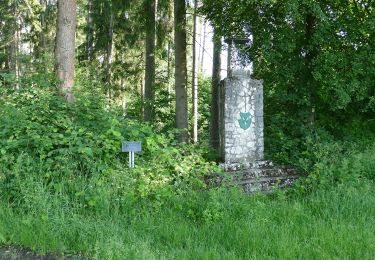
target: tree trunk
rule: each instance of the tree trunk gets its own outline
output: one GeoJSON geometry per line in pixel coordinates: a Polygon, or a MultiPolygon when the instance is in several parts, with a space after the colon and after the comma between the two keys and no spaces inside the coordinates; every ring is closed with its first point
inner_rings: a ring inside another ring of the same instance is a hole
{"type": "Polygon", "coordinates": [[[214,45],[213,56],[212,80],[211,91],[212,98],[211,105],[210,130],[210,144],[212,148],[218,150],[219,148],[219,116],[218,118],[219,112],[219,101],[218,99],[220,82],[221,78],[220,74],[221,68],[221,57],[220,59],[222,45],[221,41],[221,37],[218,36],[216,31],[214,31],[213,41],[214,45]]]}
{"type": "Polygon", "coordinates": [[[88,61],[92,61],[93,49],[93,0],[88,0],[88,4],[87,8],[88,13],[87,14],[87,23],[86,42],[86,51],[87,59],[88,61]]]}
{"type": "Polygon", "coordinates": [[[110,5],[109,28],[108,26],[108,40],[107,47],[105,64],[106,72],[106,78],[105,82],[107,83],[108,87],[108,97],[110,100],[112,95],[111,92],[111,69],[112,59],[113,39],[113,34],[114,18],[114,14],[112,8],[112,3],[109,3],[110,5]]]}
{"type": "Polygon", "coordinates": [[[155,91],[154,87],[155,83],[155,21],[156,5],[155,0],[148,0],[146,3],[146,32],[145,55],[146,56],[145,63],[145,95],[144,120],[147,122],[152,122],[154,118],[154,101],[155,91]]]}
{"type": "Polygon", "coordinates": [[[192,137],[192,141],[194,144],[198,142],[198,88],[196,63],[196,46],[197,24],[197,13],[196,15],[198,1],[194,0],[193,26],[192,52],[192,110],[193,118],[192,137]]]}
{"type": "Polygon", "coordinates": [[[204,21],[203,26],[203,37],[202,50],[201,55],[200,66],[202,69],[203,70],[204,57],[205,47],[206,30],[206,21],[204,21]]]}
{"type": "MultiPolygon", "coordinates": [[[[171,50],[171,41],[169,40],[168,39],[167,55],[167,79],[169,80],[171,77],[171,54],[170,56],[171,50]]],[[[169,91],[168,93],[170,93],[169,91]]]]}
{"type": "Polygon", "coordinates": [[[18,89],[19,87],[19,71],[20,73],[19,66],[18,58],[19,46],[19,28],[18,21],[17,8],[17,4],[14,2],[12,5],[12,12],[14,19],[14,21],[12,21],[11,32],[13,40],[11,42],[9,46],[8,66],[10,71],[15,73],[15,80],[16,78],[15,88],[18,89]]]}
{"type": "Polygon", "coordinates": [[[16,22],[16,26],[14,34],[14,39],[12,43],[11,44],[11,63],[10,61],[11,67],[11,71],[15,73],[15,77],[16,81],[15,86],[16,89],[19,89],[19,82],[20,72],[20,68],[18,60],[19,48],[19,36],[18,25],[16,22]]]}
{"type": "Polygon", "coordinates": [[[188,142],[188,134],[187,127],[188,129],[187,96],[187,92],[186,83],[187,79],[186,46],[186,9],[185,0],[174,0],[174,28],[175,50],[175,81],[176,103],[176,127],[181,130],[179,137],[179,142],[188,142]]]}
{"type": "MultiPolygon", "coordinates": [[[[167,21],[168,21],[167,27],[168,26],[168,31],[167,42],[168,40],[167,49],[167,75],[168,83],[170,82],[171,74],[171,64],[172,62],[171,63],[172,42],[171,37],[169,37],[172,32],[173,32],[173,28],[170,28],[170,23],[172,15],[170,10],[172,10],[172,8],[171,6],[169,11],[168,9],[167,21]]],[[[171,93],[170,88],[170,84],[168,84],[168,94],[170,95],[171,93]]]]}
{"type": "Polygon", "coordinates": [[[171,45],[171,40],[168,39],[167,59],[167,75],[168,85],[167,83],[168,89],[168,107],[171,111],[172,107],[171,97],[172,93],[172,87],[170,83],[171,75],[172,74],[171,71],[171,54],[172,50],[171,45]]]}
{"type": "Polygon", "coordinates": [[[36,59],[37,58],[41,58],[43,53],[46,53],[47,50],[46,49],[47,44],[46,43],[46,13],[47,5],[46,0],[40,0],[40,5],[42,8],[43,9],[40,14],[40,20],[41,30],[39,36],[39,42],[34,51],[36,59]]]}
{"type": "MultiPolygon", "coordinates": [[[[141,120],[145,121],[144,120],[144,103],[145,97],[144,99],[145,95],[145,85],[144,76],[141,81],[140,90],[141,99],[140,116],[141,120]]],[[[144,53],[142,53],[142,57],[144,58],[143,60],[145,60],[145,57],[143,57],[144,55],[144,53]]]]}
{"type": "Polygon", "coordinates": [[[74,97],[72,92],[72,88],[74,83],[74,76],[75,54],[75,41],[76,19],[76,0],[65,0],[63,1],[59,0],[58,4],[57,27],[56,32],[55,57],[56,74],[59,80],[61,81],[59,87],[61,93],[65,96],[66,100],[70,103],[74,101],[74,97]]]}
{"type": "Polygon", "coordinates": [[[203,26],[203,22],[202,18],[197,17],[197,23],[199,27],[199,31],[198,33],[199,37],[198,56],[197,60],[198,64],[198,72],[201,73],[203,72],[203,69],[200,63],[201,59],[201,55],[204,53],[200,50],[204,49],[202,48],[203,42],[203,30],[202,32],[203,26]]]}
{"type": "Polygon", "coordinates": [[[171,56],[172,50],[172,41],[170,37],[169,37],[172,32],[173,32],[173,28],[170,28],[170,23],[172,15],[171,11],[172,9],[172,7],[169,8],[167,17],[168,25],[168,33],[167,42],[168,40],[167,49],[167,67],[168,93],[168,105],[169,109],[172,109],[171,95],[172,93],[172,87],[170,83],[170,81],[172,73],[172,58],[171,60],[172,54],[171,56]]]}

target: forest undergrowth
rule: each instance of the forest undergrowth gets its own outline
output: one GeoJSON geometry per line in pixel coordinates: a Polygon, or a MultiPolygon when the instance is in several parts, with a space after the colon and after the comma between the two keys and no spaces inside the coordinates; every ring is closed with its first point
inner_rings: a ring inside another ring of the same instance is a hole
{"type": "MultiPolygon", "coordinates": [[[[209,187],[204,178],[213,173],[223,174],[212,159],[212,152],[203,144],[197,146],[177,143],[174,130],[160,132],[150,126],[128,118],[122,111],[108,107],[105,99],[91,88],[77,86],[74,104],[67,104],[55,91],[53,85],[45,87],[33,84],[39,80],[29,79],[19,91],[12,88],[1,88],[0,105],[0,245],[20,245],[31,248],[39,253],[78,254],[98,259],[238,259],[261,258],[345,258],[370,259],[375,253],[375,225],[374,221],[375,209],[375,146],[371,134],[361,138],[335,137],[320,129],[305,135],[305,140],[284,139],[285,146],[281,147],[282,143],[268,141],[269,151],[276,151],[279,144],[279,153],[268,153],[268,157],[282,163],[287,163],[309,173],[308,177],[299,180],[291,189],[274,191],[271,195],[262,194],[244,195],[238,187],[209,187]],[[136,169],[127,169],[127,155],[119,152],[122,140],[141,140],[143,145],[143,153],[137,156],[136,169]]],[[[281,128],[268,130],[273,138],[281,128]]]]}

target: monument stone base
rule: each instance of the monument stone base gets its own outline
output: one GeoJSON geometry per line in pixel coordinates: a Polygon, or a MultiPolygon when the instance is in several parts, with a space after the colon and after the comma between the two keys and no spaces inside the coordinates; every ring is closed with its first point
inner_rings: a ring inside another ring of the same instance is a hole
{"type": "MultiPolygon", "coordinates": [[[[289,187],[300,177],[305,175],[292,168],[280,166],[276,166],[270,161],[254,161],[256,162],[245,164],[221,164],[222,168],[230,180],[231,184],[241,185],[245,193],[264,192],[270,192],[276,189],[289,187]]],[[[227,184],[223,177],[214,177],[214,183],[217,185],[227,184]]]]}

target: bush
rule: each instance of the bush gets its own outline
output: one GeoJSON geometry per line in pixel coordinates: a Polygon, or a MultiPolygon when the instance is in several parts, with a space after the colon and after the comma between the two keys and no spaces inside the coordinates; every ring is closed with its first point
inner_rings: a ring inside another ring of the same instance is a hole
{"type": "MultiPolygon", "coordinates": [[[[318,190],[328,190],[334,187],[342,185],[351,186],[356,186],[361,184],[363,179],[368,182],[375,182],[375,148],[374,143],[368,140],[355,142],[339,141],[323,143],[317,143],[310,148],[309,176],[300,180],[290,192],[300,195],[318,190]]],[[[306,162],[302,163],[306,165],[306,162]]]]}
{"type": "Polygon", "coordinates": [[[203,159],[204,149],[186,145],[180,145],[175,141],[174,132],[156,134],[150,126],[126,118],[114,108],[108,108],[103,97],[96,89],[80,88],[76,91],[74,104],[68,104],[59,96],[53,84],[42,86],[31,79],[18,91],[4,88],[0,94],[0,171],[0,186],[3,198],[14,203],[28,205],[24,189],[31,192],[33,186],[37,190],[43,189],[47,194],[60,196],[71,206],[82,208],[107,208],[143,198],[156,205],[160,204],[163,198],[183,193],[192,189],[200,189],[204,187],[203,176],[213,171],[216,167],[203,159]],[[143,145],[142,155],[136,155],[136,169],[128,169],[128,156],[120,151],[122,140],[140,140],[143,145]]]}

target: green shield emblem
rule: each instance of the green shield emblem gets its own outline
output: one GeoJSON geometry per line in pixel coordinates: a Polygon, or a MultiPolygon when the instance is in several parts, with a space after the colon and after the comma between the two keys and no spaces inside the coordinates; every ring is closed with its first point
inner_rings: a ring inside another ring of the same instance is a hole
{"type": "Polygon", "coordinates": [[[251,125],[250,112],[244,113],[240,112],[240,119],[238,120],[239,124],[242,129],[247,130],[250,126],[251,125]]]}

